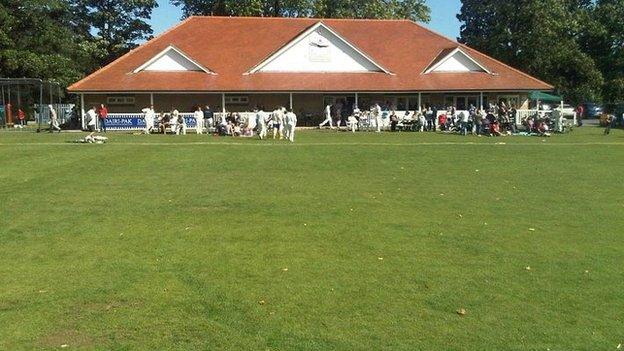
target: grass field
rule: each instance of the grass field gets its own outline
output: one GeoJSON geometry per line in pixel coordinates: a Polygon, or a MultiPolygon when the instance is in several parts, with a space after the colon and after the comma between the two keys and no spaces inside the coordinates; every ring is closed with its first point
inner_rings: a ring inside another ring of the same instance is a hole
{"type": "Polygon", "coordinates": [[[169,350],[615,350],[624,340],[624,131],[615,130],[606,138],[598,128],[587,128],[547,139],[522,137],[482,138],[432,134],[357,134],[316,131],[299,132],[296,143],[220,138],[205,136],[139,136],[109,133],[109,145],[80,145],[68,143],[82,134],[38,134],[27,132],[0,132],[0,321],[0,349],[169,350]]]}

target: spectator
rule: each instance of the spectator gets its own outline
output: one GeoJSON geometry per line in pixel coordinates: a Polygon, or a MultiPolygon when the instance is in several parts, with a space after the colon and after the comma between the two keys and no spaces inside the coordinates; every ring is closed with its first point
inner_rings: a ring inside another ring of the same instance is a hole
{"type": "Polygon", "coordinates": [[[101,127],[101,130],[105,133],[107,132],[106,125],[106,120],[108,115],[108,111],[105,105],[103,104],[101,104],[99,109],[98,111],[98,115],[101,127]]]}

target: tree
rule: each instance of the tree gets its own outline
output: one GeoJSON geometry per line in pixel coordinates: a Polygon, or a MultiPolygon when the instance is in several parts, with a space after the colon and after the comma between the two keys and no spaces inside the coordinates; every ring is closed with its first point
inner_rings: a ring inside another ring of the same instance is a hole
{"type": "Polygon", "coordinates": [[[150,25],[146,22],[151,18],[152,10],[158,6],[157,0],[70,0],[70,4],[77,14],[74,28],[79,32],[84,33],[85,28],[89,28],[90,37],[89,41],[93,42],[98,48],[97,60],[100,65],[106,65],[138,45],[139,41],[150,39],[153,32],[150,25]]]}
{"type": "Polygon", "coordinates": [[[184,18],[192,15],[239,16],[254,16],[277,17],[305,17],[311,15],[312,3],[313,0],[172,0],[171,3],[182,8],[184,18]]]}
{"type": "Polygon", "coordinates": [[[171,0],[172,4],[182,7],[184,17],[195,15],[249,16],[296,17],[343,18],[402,18],[428,22],[430,18],[430,10],[425,0],[171,0]]]}
{"type": "Polygon", "coordinates": [[[0,76],[7,77],[25,77],[49,79],[56,80],[64,86],[83,77],[86,72],[94,68],[93,64],[90,59],[93,47],[86,43],[73,31],[72,14],[67,2],[60,0],[1,0],[0,5],[0,76]]]}
{"type": "Polygon", "coordinates": [[[320,0],[315,2],[315,17],[334,18],[367,18],[390,19],[410,19],[416,21],[428,22],[430,19],[430,9],[426,4],[426,0],[320,0]]]}
{"type": "Polygon", "coordinates": [[[603,73],[605,79],[605,83],[603,89],[604,100],[608,102],[624,102],[624,27],[621,22],[624,17],[624,1],[618,0],[598,0],[591,16],[594,20],[583,38],[586,50],[595,60],[603,73]]]}
{"type": "Polygon", "coordinates": [[[591,1],[579,0],[523,0],[511,1],[489,0],[462,0],[462,7],[458,19],[463,22],[460,33],[460,41],[541,79],[551,83],[572,102],[581,102],[587,99],[595,100],[600,97],[603,77],[593,58],[584,51],[578,40],[586,25],[583,20],[591,8],[591,1]]]}

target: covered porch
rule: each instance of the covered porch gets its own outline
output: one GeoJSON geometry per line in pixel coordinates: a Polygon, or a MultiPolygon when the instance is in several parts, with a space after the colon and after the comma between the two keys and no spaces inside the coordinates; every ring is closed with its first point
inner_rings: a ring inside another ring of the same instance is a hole
{"type": "MultiPolygon", "coordinates": [[[[208,106],[218,115],[222,113],[250,113],[256,108],[271,112],[280,106],[292,109],[299,116],[299,126],[314,126],[324,119],[323,112],[326,105],[341,102],[344,113],[351,114],[356,107],[365,111],[377,102],[385,109],[398,112],[422,110],[428,107],[435,107],[441,110],[452,105],[459,111],[468,110],[471,105],[481,109],[487,109],[489,105],[503,101],[516,107],[522,116],[530,114],[529,92],[484,92],[466,91],[464,92],[292,92],[134,92],[79,93],[82,117],[89,108],[103,104],[107,106],[111,117],[142,118],[141,109],[153,105],[156,113],[165,113],[176,109],[182,113],[192,115],[197,106],[203,107],[208,106]]],[[[135,129],[140,129],[137,123],[131,123],[135,129]]],[[[129,123],[125,121],[125,125],[129,127],[129,123]]]]}

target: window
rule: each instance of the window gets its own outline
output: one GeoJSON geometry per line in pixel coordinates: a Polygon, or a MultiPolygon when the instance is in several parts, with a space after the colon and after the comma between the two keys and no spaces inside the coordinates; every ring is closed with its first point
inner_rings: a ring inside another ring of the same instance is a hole
{"type": "Polygon", "coordinates": [[[111,96],[107,97],[107,104],[110,105],[134,105],[135,103],[135,97],[127,96],[111,96]]]}
{"type": "Polygon", "coordinates": [[[248,96],[226,96],[226,100],[225,98],[226,105],[246,105],[250,102],[248,96]]]}
{"type": "Polygon", "coordinates": [[[468,110],[471,105],[475,107],[479,106],[479,96],[445,96],[445,106],[454,106],[458,110],[468,110]]]}
{"type": "Polygon", "coordinates": [[[396,98],[396,102],[394,105],[397,111],[405,111],[407,108],[408,98],[406,97],[398,97],[396,98]]]}

